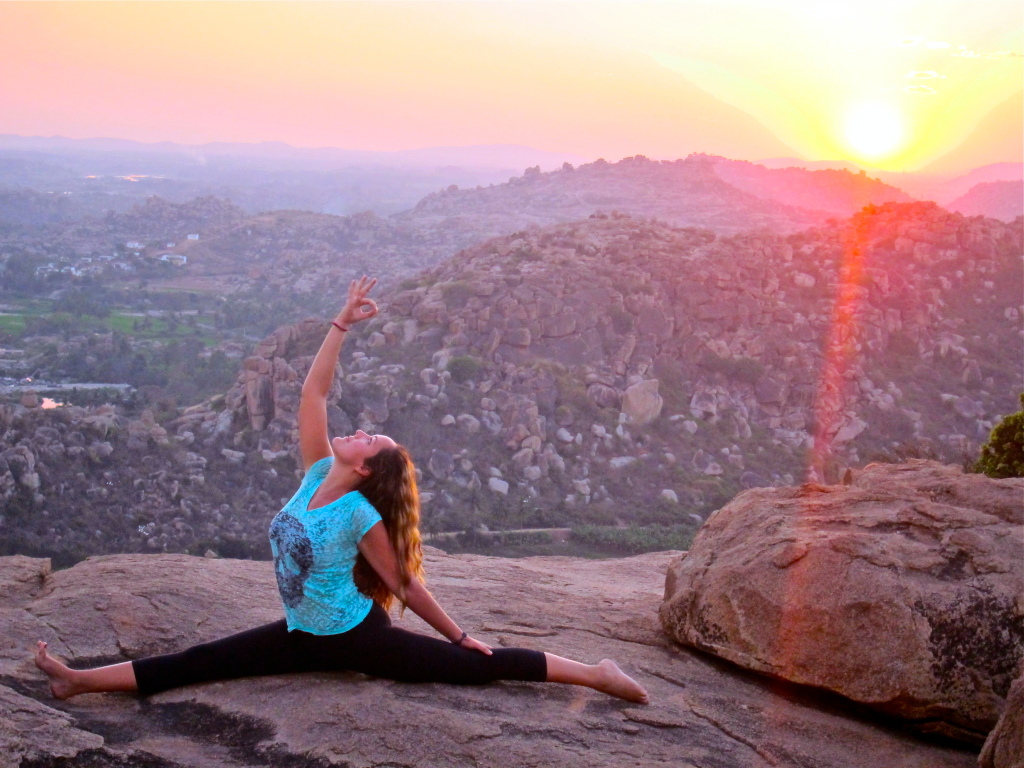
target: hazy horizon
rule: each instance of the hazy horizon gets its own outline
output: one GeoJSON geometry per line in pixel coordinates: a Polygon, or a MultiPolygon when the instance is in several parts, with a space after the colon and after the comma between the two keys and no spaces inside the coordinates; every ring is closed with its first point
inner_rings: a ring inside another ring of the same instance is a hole
{"type": "Polygon", "coordinates": [[[723,3],[292,3],[182,4],[8,3],[0,7],[0,134],[78,139],[108,137],[151,144],[280,143],[297,148],[329,148],[355,152],[412,152],[432,149],[505,146],[610,161],[637,154],[671,159],[702,151],[752,161],[784,157],[845,162],[882,170],[918,170],[936,162],[962,172],[986,162],[1020,162],[1023,9],[1015,2],[870,3],[736,0],[723,3]]]}

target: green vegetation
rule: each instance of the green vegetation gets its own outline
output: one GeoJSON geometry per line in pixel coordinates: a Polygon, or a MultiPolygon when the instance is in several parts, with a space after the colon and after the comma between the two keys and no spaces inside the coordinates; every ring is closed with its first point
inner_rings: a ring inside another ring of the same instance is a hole
{"type": "Polygon", "coordinates": [[[602,550],[610,554],[625,556],[651,552],[671,550],[687,550],[692,542],[695,532],[693,526],[679,525],[663,526],[659,525],[643,526],[632,525],[625,527],[583,525],[571,529],[571,540],[579,544],[602,550]]]}
{"type": "Polygon", "coordinates": [[[24,316],[16,314],[0,314],[0,333],[9,334],[21,334],[25,328],[25,321],[24,316]]]}
{"type": "Polygon", "coordinates": [[[714,374],[720,374],[729,380],[752,384],[756,383],[763,373],[763,364],[758,360],[746,357],[734,358],[725,358],[713,353],[707,353],[701,363],[705,369],[714,374]]]}
{"type": "Polygon", "coordinates": [[[501,557],[555,556],[583,557],[592,559],[622,557],[651,552],[688,549],[696,532],[692,526],[675,525],[630,526],[624,529],[613,526],[583,525],[571,529],[568,540],[556,540],[548,531],[507,531],[480,532],[469,530],[454,536],[428,540],[428,544],[442,549],[450,554],[467,553],[501,557]]]}
{"type": "Polygon", "coordinates": [[[469,300],[474,294],[472,288],[464,281],[453,281],[442,284],[441,289],[442,295],[449,310],[462,309],[469,300]]]}
{"type": "Polygon", "coordinates": [[[982,448],[980,456],[974,466],[975,470],[993,478],[1024,477],[1024,393],[1020,393],[1021,410],[1007,416],[994,426],[986,443],[982,448]]]}
{"type": "Polygon", "coordinates": [[[462,355],[454,357],[450,360],[447,366],[447,370],[451,373],[452,379],[457,383],[462,384],[474,379],[477,376],[483,365],[482,361],[475,357],[468,355],[462,355]]]}
{"type": "Polygon", "coordinates": [[[608,315],[611,320],[613,328],[616,334],[623,335],[632,331],[634,327],[634,316],[624,309],[617,306],[611,306],[608,310],[608,315]]]}
{"type": "Polygon", "coordinates": [[[509,258],[514,262],[522,263],[523,262],[532,262],[541,261],[544,257],[529,246],[523,246],[510,254],[509,258]]]}

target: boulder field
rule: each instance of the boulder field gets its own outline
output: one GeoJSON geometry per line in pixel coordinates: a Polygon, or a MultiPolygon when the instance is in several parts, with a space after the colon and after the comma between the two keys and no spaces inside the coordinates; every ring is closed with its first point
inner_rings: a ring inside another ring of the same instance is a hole
{"type": "Polygon", "coordinates": [[[670,563],[660,618],[667,632],[682,643],[775,678],[828,690],[902,719],[922,731],[980,744],[1004,710],[1010,687],[1024,667],[1024,478],[995,480],[929,461],[914,460],[898,465],[873,464],[851,474],[849,485],[748,490],[709,517],[688,553],[670,563]]]}
{"type": "MultiPolygon", "coordinates": [[[[465,555],[449,556],[429,548],[425,554],[429,588],[461,625],[488,643],[548,650],[588,662],[611,657],[648,687],[653,703],[643,708],[587,690],[552,684],[508,683],[476,688],[401,684],[342,673],[287,676],[212,683],[171,691],[143,700],[124,694],[86,695],[62,702],[52,700],[28,650],[37,638],[48,641],[53,652],[80,667],[177,649],[278,618],[281,612],[270,562],[199,558],[182,555],[119,555],[94,558],[52,573],[46,560],[15,556],[0,560],[0,768],[58,766],[352,766],[500,766],[762,768],[785,765],[821,768],[967,768],[976,765],[976,750],[929,741],[839,697],[757,676],[669,640],[656,618],[666,572],[677,551],[602,561],[550,557],[514,560],[465,555]]],[[[420,631],[430,631],[409,613],[399,623],[420,631]]]]}

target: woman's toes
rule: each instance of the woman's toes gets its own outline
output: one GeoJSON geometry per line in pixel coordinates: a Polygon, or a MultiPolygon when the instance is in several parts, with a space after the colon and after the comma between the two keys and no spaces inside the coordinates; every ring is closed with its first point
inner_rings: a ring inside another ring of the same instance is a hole
{"type": "Polygon", "coordinates": [[[601,661],[598,666],[601,672],[602,682],[600,689],[607,693],[629,701],[646,704],[650,701],[647,693],[641,685],[623,672],[614,661],[606,659],[601,661]]]}

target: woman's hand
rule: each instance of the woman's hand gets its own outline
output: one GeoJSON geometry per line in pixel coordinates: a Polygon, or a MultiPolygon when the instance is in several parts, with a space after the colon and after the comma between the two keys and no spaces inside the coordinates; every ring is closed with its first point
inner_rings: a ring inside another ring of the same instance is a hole
{"type": "Polygon", "coordinates": [[[467,636],[457,644],[463,648],[478,651],[487,655],[492,655],[492,651],[489,646],[469,636],[467,636]]]}
{"type": "Polygon", "coordinates": [[[356,323],[374,317],[379,311],[375,302],[367,297],[368,292],[378,283],[376,278],[368,278],[364,275],[358,280],[353,280],[350,284],[347,301],[337,317],[337,322],[346,328],[349,328],[356,323]]]}

